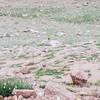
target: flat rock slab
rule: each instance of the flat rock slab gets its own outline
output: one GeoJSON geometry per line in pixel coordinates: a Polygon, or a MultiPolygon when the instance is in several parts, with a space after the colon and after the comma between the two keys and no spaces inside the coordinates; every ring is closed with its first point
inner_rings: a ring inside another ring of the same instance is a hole
{"type": "Polygon", "coordinates": [[[13,95],[20,96],[20,95],[24,97],[24,98],[28,98],[32,96],[34,96],[35,99],[37,95],[35,91],[33,90],[20,89],[15,89],[12,93],[13,95]]]}
{"type": "Polygon", "coordinates": [[[59,97],[60,98],[62,99],[60,100],[75,100],[76,98],[75,94],[67,90],[61,85],[60,85],[57,83],[51,81],[49,82],[48,82],[45,88],[45,95],[55,96],[55,95],[59,97]]]}

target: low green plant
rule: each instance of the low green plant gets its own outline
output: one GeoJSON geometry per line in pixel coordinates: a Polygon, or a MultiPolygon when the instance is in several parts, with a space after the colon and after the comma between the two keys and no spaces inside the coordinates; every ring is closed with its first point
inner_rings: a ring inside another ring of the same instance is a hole
{"type": "Polygon", "coordinates": [[[21,79],[17,79],[13,78],[11,79],[6,79],[0,80],[0,95],[5,96],[10,96],[14,88],[17,89],[32,89],[32,85],[26,82],[21,79]]]}
{"type": "Polygon", "coordinates": [[[39,69],[36,73],[36,74],[38,77],[46,75],[57,76],[62,75],[64,73],[62,71],[58,71],[55,69],[44,69],[43,68],[39,69]]]}
{"type": "Polygon", "coordinates": [[[99,80],[95,82],[96,87],[97,86],[100,86],[100,80],[99,80]]]}

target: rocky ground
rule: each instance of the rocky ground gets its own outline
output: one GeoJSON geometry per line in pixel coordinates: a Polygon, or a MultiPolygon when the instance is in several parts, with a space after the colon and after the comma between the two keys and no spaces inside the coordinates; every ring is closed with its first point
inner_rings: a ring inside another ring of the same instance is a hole
{"type": "Polygon", "coordinates": [[[100,100],[100,42],[99,44],[100,36],[99,14],[100,8],[100,1],[98,0],[61,0],[63,1],[57,0],[16,0],[0,0],[0,6],[1,10],[0,11],[0,79],[15,78],[20,78],[24,80],[30,84],[32,84],[32,89],[15,89],[10,97],[4,97],[0,96],[0,100],[100,100]],[[63,19],[61,15],[65,16],[65,13],[70,15],[75,16],[83,10],[89,11],[89,14],[85,12],[81,18],[80,14],[78,17],[72,17],[71,20],[69,15],[67,19],[63,19]],[[62,6],[66,8],[62,9],[62,6]],[[31,11],[33,12],[28,12],[31,11]]]}

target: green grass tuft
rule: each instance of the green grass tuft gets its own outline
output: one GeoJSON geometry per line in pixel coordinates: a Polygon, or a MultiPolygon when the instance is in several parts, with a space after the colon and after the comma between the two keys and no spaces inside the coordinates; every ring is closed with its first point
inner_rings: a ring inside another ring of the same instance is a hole
{"type": "Polygon", "coordinates": [[[32,89],[32,85],[20,79],[19,79],[9,78],[11,79],[6,79],[0,80],[0,95],[5,96],[10,96],[14,88],[19,89],[32,89]]]}
{"type": "Polygon", "coordinates": [[[44,69],[43,68],[39,69],[36,73],[36,74],[38,77],[46,75],[57,76],[62,75],[64,73],[62,71],[58,71],[55,69],[44,69]]]}

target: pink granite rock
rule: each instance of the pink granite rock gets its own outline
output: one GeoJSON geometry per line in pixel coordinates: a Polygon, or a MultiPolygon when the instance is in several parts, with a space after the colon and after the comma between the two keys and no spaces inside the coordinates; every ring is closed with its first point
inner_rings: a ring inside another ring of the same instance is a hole
{"type": "Polygon", "coordinates": [[[24,97],[24,98],[28,98],[32,96],[34,96],[35,99],[37,95],[35,91],[33,90],[20,89],[15,89],[12,93],[13,95],[20,96],[20,95],[24,97]]]}
{"type": "Polygon", "coordinates": [[[87,83],[88,77],[87,73],[86,73],[82,71],[75,71],[71,73],[71,77],[74,84],[77,85],[83,86],[87,83]]]}
{"type": "Polygon", "coordinates": [[[67,90],[61,85],[60,85],[57,83],[51,81],[49,82],[48,82],[45,88],[45,95],[53,96],[57,96],[58,97],[62,99],[60,100],[75,100],[76,98],[75,94],[67,90]]]}

